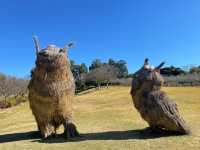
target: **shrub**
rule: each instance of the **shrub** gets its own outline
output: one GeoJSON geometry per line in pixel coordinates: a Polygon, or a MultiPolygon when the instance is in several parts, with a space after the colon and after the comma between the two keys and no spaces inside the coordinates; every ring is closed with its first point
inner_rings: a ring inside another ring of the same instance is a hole
{"type": "Polygon", "coordinates": [[[23,102],[26,102],[27,101],[27,97],[25,97],[19,96],[21,97],[13,98],[15,97],[10,97],[6,100],[0,100],[0,109],[3,109],[18,105],[19,104],[23,102]]]}
{"type": "Polygon", "coordinates": [[[178,76],[174,76],[164,77],[165,79],[165,85],[168,86],[200,86],[200,74],[196,73],[192,73],[194,74],[183,74],[178,76]]]}

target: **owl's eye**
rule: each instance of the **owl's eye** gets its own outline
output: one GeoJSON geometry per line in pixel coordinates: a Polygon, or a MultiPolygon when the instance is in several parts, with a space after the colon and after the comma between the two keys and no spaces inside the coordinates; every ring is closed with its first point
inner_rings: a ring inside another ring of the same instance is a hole
{"type": "Polygon", "coordinates": [[[64,54],[66,52],[65,49],[61,49],[60,48],[59,53],[63,52],[64,54]]]}

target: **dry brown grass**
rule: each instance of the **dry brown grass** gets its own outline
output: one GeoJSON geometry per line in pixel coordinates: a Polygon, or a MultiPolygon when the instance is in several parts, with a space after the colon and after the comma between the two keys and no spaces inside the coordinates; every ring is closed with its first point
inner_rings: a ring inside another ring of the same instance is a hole
{"type": "MultiPolygon", "coordinates": [[[[79,130],[82,133],[82,137],[67,142],[60,136],[56,139],[51,139],[45,142],[41,141],[35,134],[36,124],[27,103],[5,110],[0,110],[0,150],[4,150],[13,149],[11,150],[34,149],[36,150],[43,149],[53,150],[58,149],[83,150],[91,149],[92,150],[113,150],[117,149],[124,150],[124,149],[147,150],[153,149],[158,150],[169,150],[167,149],[186,150],[191,149],[196,150],[200,149],[200,102],[200,88],[191,87],[181,88],[163,88],[171,98],[175,99],[179,107],[181,113],[191,128],[193,133],[191,136],[173,136],[153,135],[146,132],[141,132],[147,125],[141,118],[133,106],[131,98],[129,94],[130,88],[126,87],[112,87],[108,89],[104,89],[77,96],[75,102],[75,121],[79,130]]],[[[60,129],[61,132],[64,129],[60,129]]]]}

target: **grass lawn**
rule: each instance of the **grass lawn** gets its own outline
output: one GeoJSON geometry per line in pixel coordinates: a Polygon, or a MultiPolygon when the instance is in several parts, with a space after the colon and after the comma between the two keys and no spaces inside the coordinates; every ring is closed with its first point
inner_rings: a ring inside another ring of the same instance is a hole
{"type": "MultiPolygon", "coordinates": [[[[54,150],[58,149],[79,150],[117,150],[115,149],[124,150],[128,149],[135,150],[148,150],[152,149],[159,150],[200,150],[200,88],[191,87],[163,88],[163,90],[167,92],[172,99],[175,99],[179,107],[180,112],[191,128],[193,134],[189,136],[174,136],[154,135],[141,131],[148,126],[141,118],[133,106],[131,97],[129,96],[130,87],[115,87],[106,88],[76,96],[74,104],[74,119],[79,131],[83,137],[74,139],[70,141],[65,141],[61,135],[55,139],[51,139],[45,142],[41,141],[36,135],[36,124],[29,108],[29,104],[27,102],[11,108],[3,110],[0,110],[0,150],[38,150],[42,149],[54,150]]],[[[64,130],[61,126],[59,133],[60,133],[64,130]]]]}

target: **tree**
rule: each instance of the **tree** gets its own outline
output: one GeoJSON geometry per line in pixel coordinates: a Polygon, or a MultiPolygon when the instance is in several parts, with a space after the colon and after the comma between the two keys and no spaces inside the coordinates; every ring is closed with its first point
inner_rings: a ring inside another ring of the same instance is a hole
{"type": "Polygon", "coordinates": [[[120,60],[116,62],[114,66],[118,68],[119,70],[118,78],[124,78],[128,76],[128,70],[126,64],[127,64],[126,61],[122,60],[120,60]]]}
{"type": "Polygon", "coordinates": [[[86,82],[95,82],[98,87],[100,88],[101,84],[106,84],[108,88],[108,86],[109,84],[112,79],[116,79],[119,72],[119,69],[113,66],[107,64],[105,65],[104,65],[95,69],[91,70],[87,75],[86,80],[86,82]]]}
{"type": "Polygon", "coordinates": [[[192,73],[200,73],[200,66],[196,67],[192,67],[189,72],[192,73]]]}
{"type": "Polygon", "coordinates": [[[84,80],[86,75],[84,74],[87,74],[88,70],[88,69],[85,63],[83,63],[79,65],[74,62],[76,61],[71,60],[70,62],[71,66],[71,70],[75,80],[76,87],[76,91],[79,91],[85,88],[85,80],[84,80]]]}
{"type": "Polygon", "coordinates": [[[80,75],[80,66],[74,63],[76,62],[72,60],[70,60],[70,64],[71,66],[70,67],[73,75],[76,81],[77,79],[78,81],[78,79],[80,75]]]}
{"type": "Polygon", "coordinates": [[[27,92],[27,88],[29,81],[27,80],[13,77],[10,79],[13,81],[11,81],[13,89],[12,92],[13,95],[16,99],[18,96],[22,96],[23,97],[27,92]]]}
{"type": "Polygon", "coordinates": [[[8,96],[12,94],[11,86],[10,82],[11,81],[6,78],[2,79],[4,80],[0,80],[0,96],[4,97],[4,101],[6,102],[8,96]]]}
{"type": "Polygon", "coordinates": [[[75,61],[74,60],[70,60],[70,64],[71,70],[73,70],[75,63],[75,61]]]}
{"type": "Polygon", "coordinates": [[[0,73],[0,81],[5,80],[6,76],[2,73],[0,73]]]}
{"type": "Polygon", "coordinates": [[[26,94],[27,90],[27,86],[29,81],[27,80],[14,77],[12,77],[1,74],[0,77],[0,96],[4,97],[5,102],[9,96],[10,98],[11,96],[17,98],[19,96],[24,96],[26,94]]]}
{"type": "Polygon", "coordinates": [[[110,65],[114,65],[113,66],[117,63],[112,59],[110,58],[108,61],[109,66],[110,65]]]}
{"type": "Polygon", "coordinates": [[[80,68],[80,73],[88,73],[88,69],[85,63],[81,63],[80,68]]]}
{"type": "Polygon", "coordinates": [[[95,59],[94,61],[93,59],[91,66],[89,68],[90,71],[94,69],[98,68],[102,66],[102,63],[100,59],[95,59]]]}
{"type": "Polygon", "coordinates": [[[168,76],[175,76],[187,73],[182,69],[177,67],[171,66],[169,67],[167,67],[160,69],[160,73],[163,75],[168,76]]]}

